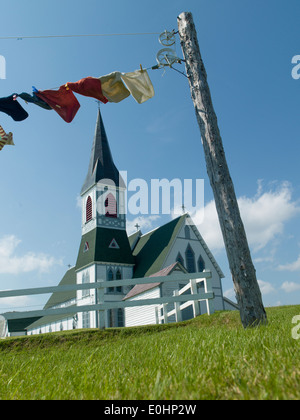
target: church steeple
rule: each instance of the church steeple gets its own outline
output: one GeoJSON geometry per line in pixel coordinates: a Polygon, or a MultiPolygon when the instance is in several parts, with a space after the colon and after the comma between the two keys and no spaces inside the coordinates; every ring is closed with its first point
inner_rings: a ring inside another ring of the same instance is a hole
{"type": "Polygon", "coordinates": [[[87,175],[81,190],[81,196],[88,190],[100,181],[104,179],[108,179],[114,182],[116,187],[125,187],[123,179],[120,176],[119,172],[114,163],[109,145],[100,110],[99,109],[97,120],[93,144],[91,154],[89,166],[87,175]]]}
{"type": "Polygon", "coordinates": [[[88,172],[81,190],[82,204],[82,235],[98,227],[114,229],[126,230],[125,194],[126,186],[117,169],[114,163],[100,111],[99,109],[98,114],[95,132],[89,165],[88,172]]]}

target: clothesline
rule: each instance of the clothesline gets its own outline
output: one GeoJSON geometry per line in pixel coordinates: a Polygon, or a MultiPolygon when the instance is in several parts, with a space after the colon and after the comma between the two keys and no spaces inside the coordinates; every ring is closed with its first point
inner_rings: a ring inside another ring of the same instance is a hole
{"type": "MultiPolygon", "coordinates": [[[[20,104],[17,99],[19,97],[27,103],[29,102],[47,110],[54,110],[64,121],[68,123],[72,122],[81,105],[74,94],[75,93],[94,98],[105,104],[109,102],[118,103],[122,101],[131,95],[135,99],[137,103],[142,104],[154,96],[154,89],[148,74],[147,70],[142,68],[131,73],[123,73],[116,71],[104,76],[97,78],[89,76],[82,79],[76,82],[68,82],[60,86],[58,90],[39,90],[32,86],[33,90],[32,95],[26,92],[18,93],[14,93],[7,97],[0,98],[0,111],[12,117],[13,121],[23,121],[29,116],[26,110],[20,104]]],[[[7,134],[0,125],[0,151],[6,145],[14,145],[12,138],[12,132],[7,134]]]]}
{"type": "Polygon", "coordinates": [[[58,38],[68,38],[89,37],[96,37],[117,36],[132,36],[153,35],[158,35],[161,33],[159,32],[145,32],[143,33],[123,33],[91,34],[84,34],[62,35],[49,35],[27,36],[2,36],[1,35],[0,40],[5,40],[14,39],[18,40],[29,39],[37,39],[58,38]]]}

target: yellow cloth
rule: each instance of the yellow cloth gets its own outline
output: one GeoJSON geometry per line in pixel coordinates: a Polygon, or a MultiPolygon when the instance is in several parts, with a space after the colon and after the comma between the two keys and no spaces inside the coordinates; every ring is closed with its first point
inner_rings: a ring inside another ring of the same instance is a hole
{"type": "Polygon", "coordinates": [[[146,70],[138,70],[129,73],[113,72],[99,78],[101,82],[102,91],[105,96],[109,102],[113,102],[118,103],[126,98],[131,95],[139,104],[143,103],[154,96],[154,89],[152,83],[146,70]]]}
{"type": "Polygon", "coordinates": [[[109,102],[113,102],[117,103],[121,101],[130,96],[130,92],[125,86],[121,78],[121,72],[113,72],[109,74],[101,77],[99,79],[101,82],[102,92],[109,102]]]}
{"type": "Polygon", "coordinates": [[[139,104],[143,103],[154,96],[154,89],[152,83],[148,74],[146,70],[138,70],[128,73],[122,74],[122,79],[125,84],[133,97],[139,104]]]}

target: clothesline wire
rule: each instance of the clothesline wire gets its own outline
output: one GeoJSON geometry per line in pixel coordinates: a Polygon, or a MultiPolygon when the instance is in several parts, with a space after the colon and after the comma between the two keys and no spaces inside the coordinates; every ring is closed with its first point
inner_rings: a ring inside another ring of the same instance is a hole
{"type": "Polygon", "coordinates": [[[143,33],[123,33],[91,34],[86,34],[64,35],[50,35],[28,36],[12,36],[0,37],[0,40],[16,39],[17,40],[29,39],[56,38],[64,38],[85,37],[95,37],[116,36],[131,36],[152,35],[158,35],[161,33],[159,32],[145,32],[143,33]]]}

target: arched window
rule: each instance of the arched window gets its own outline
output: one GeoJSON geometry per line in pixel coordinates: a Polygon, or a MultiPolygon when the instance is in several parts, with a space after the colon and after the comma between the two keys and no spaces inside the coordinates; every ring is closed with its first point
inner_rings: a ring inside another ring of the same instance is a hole
{"type": "Polygon", "coordinates": [[[105,202],[105,215],[106,217],[117,218],[117,203],[115,198],[112,193],[108,194],[106,199],[105,202]]]}
{"type": "Polygon", "coordinates": [[[199,272],[203,272],[205,269],[205,263],[203,258],[200,254],[200,256],[198,260],[198,270],[199,272]]]}
{"type": "Polygon", "coordinates": [[[90,196],[89,196],[86,203],[86,223],[87,223],[92,220],[92,200],[90,196]]]}
{"type": "MultiPolygon", "coordinates": [[[[108,281],[113,281],[114,279],[114,274],[111,268],[108,272],[108,281]]],[[[114,287],[109,287],[108,290],[109,294],[110,293],[114,292],[114,287]]]]}
{"type": "Polygon", "coordinates": [[[179,252],[177,256],[176,261],[179,262],[184,268],[184,260],[180,252],[179,252]]]}
{"type": "Polygon", "coordinates": [[[185,226],[185,237],[186,239],[190,239],[190,230],[189,226],[185,226]]]}
{"type": "Polygon", "coordinates": [[[194,252],[189,244],[186,250],[186,266],[187,270],[189,273],[193,273],[196,272],[195,257],[194,252]]]}
{"type": "MultiPolygon", "coordinates": [[[[122,278],[122,274],[120,270],[117,270],[116,276],[116,280],[121,280],[122,278]]],[[[122,287],[117,287],[116,290],[117,292],[121,293],[122,291],[122,287]]]]}

